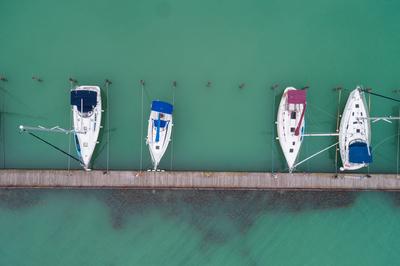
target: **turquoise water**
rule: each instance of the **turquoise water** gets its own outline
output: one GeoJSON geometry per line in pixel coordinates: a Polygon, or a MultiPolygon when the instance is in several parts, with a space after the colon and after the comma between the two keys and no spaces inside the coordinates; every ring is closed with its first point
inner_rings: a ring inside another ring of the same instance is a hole
{"type": "Polygon", "coordinates": [[[388,193],[310,192],[244,192],[192,191],[136,191],[124,190],[88,191],[2,190],[0,194],[1,201],[0,216],[0,265],[271,265],[397,265],[400,258],[398,250],[400,235],[400,198],[398,194],[388,193]]]}
{"type": "MultiPolygon", "coordinates": [[[[399,88],[400,50],[400,2],[368,0],[314,0],[306,1],[284,0],[208,0],[198,1],[172,0],[99,1],[1,0],[0,5],[0,75],[7,76],[8,82],[0,82],[1,129],[0,166],[6,168],[68,168],[68,159],[16,129],[20,124],[70,127],[68,77],[76,78],[81,85],[100,85],[105,93],[104,79],[113,80],[105,108],[111,119],[104,122],[104,130],[94,161],[94,169],[106,168],[107,139],[110,138],[110,168],[115,169],[139,169],[143,140],[141,122],[147,120],[151,99],[175,100],[173,141],[160,166],[164,169],[183,170],[256,171],[287,171],[277,140],[273,139],[275,112],[274,106],[286,86],[310,87],[308,95],[307,132],[328,132],[335,129],[338,95],[331,89],[338,86],[345,88],[339,105],[342,109],[349,91],[361,84],[387,96],[400,97],[392,91],[399,88]],[[143,118],[139,82],[142,78],[146,81],[143,118]],[[39,76],[44,82],[32,81],[32,76],[39,76]],[[178,88],[172,89],[172,80],[177,80],[178,88]],[[279,85],[276,91],[269,89],[275,84],[279,85]]],[[[0,265],[326,265],[397,265],[399,260],[399,195],[387,193],[268,192],[135,191],[0,190],[0,265]]],[[[373,165],[364,172],[397,172],[397,123],[389,124],[375,123],[372,128],[373,165]]],[[[298,171],[335,171],[334,154],[332,150],[299,167],[298,171]]],[[[371,115],[397,115],[398,104],[371,97],[371,115]]],[[[304,158],[336,141],[331,138],[304,140],[300,158],[304,158]]],[[[67,151],[70,140],[64,135],[40,135],[67,151]]],[[[144,148],[144,169],[150,167],[150,156],[144,148]]],[[[72,168],[80,167],[72,161],[72,168]]]]}
{"type": "MultiPolygon", "coordinates": [[[[139,169],[141,155],[140,148],[144,141],[141,129],[141,97],[139,80],[146,80],[144,119],[146,125],[151,100],[156,99],[171,101],[175,92],[175,105],[173,143],[159,166],[164,169],[173,169],[178,170],[287,171],[278,142],[272,139],[275,128],[274,92],[270,89],[273,84],[280,85],[275,93],[277,102],[285,86],[305,87],[310,86],[306,119],[307,132],[332,132],[336,127],[337,93],[331,90],[339,85],[345,88],[340,106],[344,106],[349,91],[361,84],[387,96],[399,97],[392,90],[399,88],[398,71],[400,67],[400,26],[398,22],[400,5],[397,1],[356,0],[351,1],[315,0],[308,1],[274,0],[207,0],[195,2],[182,0],[56,1],[2,0],[0,4],[0,74],[7,76],[9,82],[0,82],[0,96],[3,108],[1,157],[2,166],[8,168],[67,168],[68,161],[66,157],[27,135],[20,135],[17,128],[20,124],[70,127],[68,77],[76,78],[81,85],[92,84],[101,86],[105,95],[104,79],[109,78],[113,81],[109,91],[109,121],[104,121],[104,132],[94,160],[94,169],[106,168],[107,137],[110,136],[110,168],[115,169],[139,169]],[[41,83],[31,79],[32,75],[44,79],[41,83]],[[174,91],[171,85],[173,80],[177,80],[178,86],[174,91]],[[213,82],[211,87],[206,87],[207,81],[213,82]],[[239,89],[240,83],[245,83],[244,89],[239,89]]],[[[397,124],[376,123],[372,128],[372,146],[374,150],[374,161],[369,170],[373,172],[397,172],[397,124]]],[[[333,151],[321,155],[298,168],[298,171],[335,171],[333,151]]],[[[377,98],[371,98],[371,115],[397,115],[398,104],[377,98]]],[[[313,138],[303,143],[300,160],[335,142],[334,138],[313,138]]],[[[41,134],[64,150],[68,150],[68,136],[41,134]]],[[[145,170],[151,166],[150,156],[144,146],[143,158],[145,170]]],[[[73,161],[72,168],[80,168],[73,161]]]]}

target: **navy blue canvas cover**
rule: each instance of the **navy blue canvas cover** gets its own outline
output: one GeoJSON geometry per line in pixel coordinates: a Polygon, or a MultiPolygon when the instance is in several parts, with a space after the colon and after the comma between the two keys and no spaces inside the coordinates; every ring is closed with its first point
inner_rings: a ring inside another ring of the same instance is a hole
{"type": "Polygon", "coordinates": [[[370,147],[364,142],[355,142],[349,145],[349,161],[352,163],[371,163],[372,161],[372,155],[370,149],[370,147]]]}
{"type": "Polygon", "coordinates": [[[86,113],[93,110],[93,109],[97,104],[97,92],[89,90],[73,90],[75,91],[71,91],[71,105],[73,105],[77,106],[78,111],[84,110],[83,111],[83,113],[86,113]],[[83,107],[82,105],[83,102],[83,107]]]}

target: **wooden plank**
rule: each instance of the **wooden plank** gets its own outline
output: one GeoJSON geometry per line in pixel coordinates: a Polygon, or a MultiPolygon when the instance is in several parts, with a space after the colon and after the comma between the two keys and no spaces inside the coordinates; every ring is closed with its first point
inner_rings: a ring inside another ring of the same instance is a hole
{"type": "Polygon", "coordinates": [[[89,172],[74,170],[75,171],[59,170],[17,170],[10,169],[6,170],[0,170],[0,187],[13,187],[70,188],[152,188],[165,189],[169,188],[178,189],[302,189],[311,190],[316,189],[321,190],[400,190],[400,179],[394,174],[374,174],[369,178],[361,174],[340,174],[338,178],[334,178],[334,173],[273,173],[239,172],[148,172],[126,171],[110,171],[107,175],[100,171],[93,171],[89,172]]]}

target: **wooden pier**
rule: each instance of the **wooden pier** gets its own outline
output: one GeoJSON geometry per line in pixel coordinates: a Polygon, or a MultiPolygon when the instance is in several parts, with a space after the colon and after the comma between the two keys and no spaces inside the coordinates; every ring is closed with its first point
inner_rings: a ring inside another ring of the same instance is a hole
{"type": "Polygon", "coordinates": [[[331,173],[278,173],[274,174],[268,173],[246,172],[152,172],[122,171],[111,171],[107,173],[96,171],[87,172],[80,170],[0,170],[0,187],[5,188],[115,188],[138,189],[223,189],[246,190],[267,190],[272,189],[297,190],[400,190],[400,178],[392,174],[373,174],[369,177],[362,174],[340,174],[336,177],[331,173]]]}

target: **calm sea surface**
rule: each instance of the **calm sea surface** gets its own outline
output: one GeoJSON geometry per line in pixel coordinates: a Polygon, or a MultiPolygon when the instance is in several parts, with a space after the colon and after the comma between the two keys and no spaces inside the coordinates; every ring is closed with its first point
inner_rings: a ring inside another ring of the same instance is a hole
{"type": "MultiPolygon", "coordinates": [[[[111,119],[104,121],[104,128],[94,161],[94,169],[106,168],[108,138],[111,169],[139,169],[144,134],[142,118],[146,129],[151,99],[175,100],[173,140],[160,166],[168,170],[287,171],[278,143],[274,140],[276,107],[285,86],[308,87],[307,132],[331,132],[335,130],[339,94],[331,89],[340,86],[344,88],[339,106],[343,108],[349,92],[358,85],[372,88],[374,92],[400,98],[393,90],[400,88],[400,2],[387,0],[318,0],[302,1],[270,0],[205,0],[201,1],[125,0],[67,1],[36,0],[1,0],[0,5],[0,74],[7,76],[8,82],[0,82],[0,168],[68,168],[68,158],[27,135],[17,133],[19,124],[70,127],[69,96],[69,76],[77,79],[81,85],[100,85],[106,96],[105,78],[112,80],[105,108],[111,119]],[[143,116],[140,79],[146,80],[143,116]],[[40,77],[44,82],[32,81],[32,76],[40,77]],[[172,88],[172,80],[177,80],[177,88],[172,88]],[[275,91],[270,89],[275,83],[279,85],[275,91]]],[[[333,265],[396,265],[399,260],[400,218],[399,195],[387,193],[266,192],[133,191],[0,190],[0,265],[333,265]]],[[[373,164],[364,172],[398,172],[398,123],[378,123],[372,125],[373,164]]],[[[334,152],[329,151],[302,165],[297,171],[335,171],[334,152]]],[[[398,103],[371,96],[371,116],[398,115],[398,103]]],[[[304,158],[335,142],[335,138],[314,138],[304,140],[300,158],[304,158]]],[[[69,138],[65,134],[39,134],[65,150],[69,150],[69,138]]],[[[143,169],[149,168],[151,163],[147,149],[143,144],[143,169]]],[[[71,161],[71,168],[80,167],[71,161]]]]}
{"type": "Polygon", "coordinates": [[[270,192],[144,191],[122,190],[91,191],[11,190],[0,190],[0,265],[213,265],[398,265],[400,254],[398,250],[400,235],[400,195],[391,193],[311,192],[270,192]]]}
{"type": "MultiPolygon", "coordinates": [[[[338,95],[332,88],[340,86],[344,88],[340,105],[342,109],[349,93],[357,84],[372,88],[374,92],[400,98],[393,90],[400,88],[399,74],[400,64],[400,2],[367,0],[338,1],[318,0],[303,1],[261,0],[240,1],[236,0],[171,1],[153,0],[120,1],[102,0],[91,1],[3,0],[0,4],[0,74],[6,75],[8,82],[0,82],[0,101],[2,109],[0,163],[7,168],[68,168],[68,158],[26,134],[18,134],[19,124],[70,127],[69,88],[68,78],[73,77],[82,85],[100,85],[105,95],[104,79],[109,78],[113,83],[109,89],[108,106],[109,121],[104,120],[104,128],[94,161],[94,168],[106,168],[107,139],[110,139],[110,168],[115,169],[136,169],[140,168],[141,146],[145,142],[141,129],[142,115],[140,79],[145,80],[144,107],[144,134],[146,129],[151,100],[156,99],[171,101],[175,95],[175,104],[173,141],[161,163],[162,168],[182,170],[287,171],[278,142],[274,140],[276,107],[285,86],[309,87],[306,132],[331,132],[335,130],[338,95]],[[32,76],[40,77],[44,82],[32,81],[32,76]],[[172,80],[177,80],[177,89],[172,88],[172,80]],[[270,88],[275,84],[280,86],[274,91],[270,88]],[[238,88],[241,83],[245,84],[243,89],[238,88]]],[[[374,161],[369,172],[397,172],[397,141],[398,124],[379,122],[372,125],[372,142],[374,161]]],[[[299,167],[297,171],[335,171],[334,151],[330,150],[299,167]]],[[[398,103],[371,96],[371,115],[398,115],[398,103]]],[[[299,158],[304,158],[335,142],[335,137],[306,139],[299,158]]],[[[69,137],[63,134],[45,134],[39,134],[65,150],[69,150],[69,137]]],[[[143,145],[143,169],[150,168],[151,162],[147,147],[143,145]]],[[[80,168],[74,161],[71,167],[80,168]]]]}

